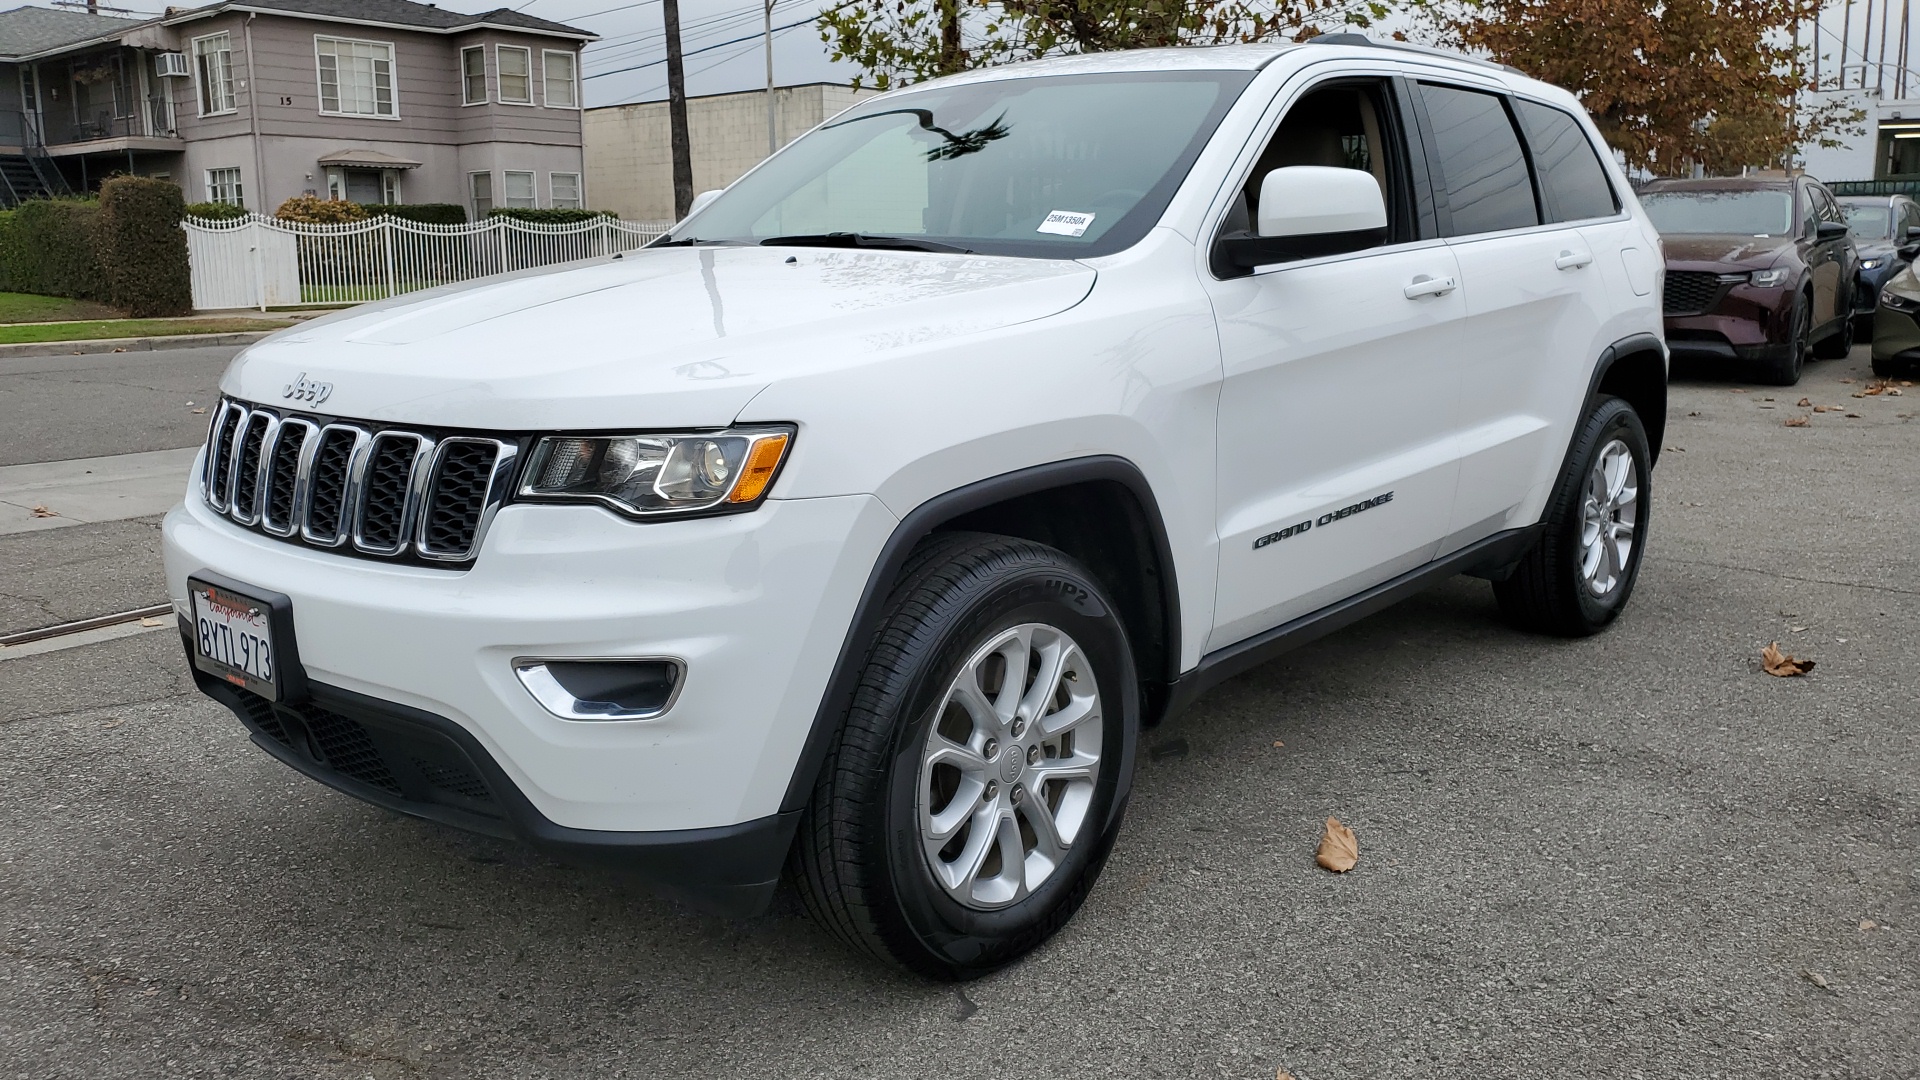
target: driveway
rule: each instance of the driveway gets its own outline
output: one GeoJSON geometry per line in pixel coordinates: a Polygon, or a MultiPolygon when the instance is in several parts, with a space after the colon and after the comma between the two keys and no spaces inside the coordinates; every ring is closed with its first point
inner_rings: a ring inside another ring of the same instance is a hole
{"type": "MultiPolygon", "coordinates": [[[[1783,391],[1682,372],[1658,472],[1650,550],[1631,610],[1604,636],[1573,642],[1526,637],[1499,624],[1485,583],[1461,578],[1225,685],[1148,743],[1124,837],[1085,910],[1056,940],[1012,970],[959,987],[918,982],[850,955],[805,920],[790,894],[766,918],[734,923],[693,914],[605,875],[386,813],[305,781],[251,746],[232,716],[193,693],[170,629],[0,661],[0,1073],[29,1077],[1153,1077],[1867,1077],[1920,1076],[1920,663],[1919,389],[1854,399],[1869,379],[1862,350],[1783,391]],[[1315,868],[1313,847],[1328,814],[1358,831],[1360,866],[1342,877],[1315,868]],[[1770,641],[1819,664],[1805,679],[1763,675],[1759,650],[1770,641]]],[[[161,600],[151,516],[0,536],[0,597],[10,626],[135,607],[161,600]]],[[[45,444],[69,459],[167,449],[196,441],[198,429],[164,412],[104,425],[84,400],[204,400],[212,385],[170,353],[36,374],[45,444]]],[[[10,404],[0,463],[16,464],[43,436],[17,433],[10,404]]]]}

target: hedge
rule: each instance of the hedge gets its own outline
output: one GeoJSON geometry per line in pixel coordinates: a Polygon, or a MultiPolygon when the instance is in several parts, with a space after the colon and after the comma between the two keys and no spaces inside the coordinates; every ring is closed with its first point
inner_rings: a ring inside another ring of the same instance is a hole
{"type": "Polygon", "coordinates": [[[552,224],[568,224],[614,218],[613,212],[571,208],[527,208],[499,207],[489,211],[488,217],[503,217],[531,223],[552,224]]]}
{"type": "Polygon", "coordinates": [[[274,217],[281,220],[320,224],[338,224],[364,220],[368,216],[365,208],[358,204],[342,200],[324,199],[311,195],[297,195],[283,202],[275,212],[274,217]]]}
{"type": "Polygon", "coordinates": [[[102,184],[100,199],[46,198],[29,200],[0,215],[0,290],[104,301],[137,317],[178,315],[191,311],[191,283],[185,235],[179,226],[185,210],[179,187],[169,181],[119,175],[102,184]]]}
{"type": "Polygon", "coordinates": [[[108,302],[137,318],[178,315],[192,311],[191,281],[186,236],[180,226],[185,210],[182,189],[173,182],[134,176],[117,176],[103,182],[92,236],[98,265],[106,278],[108,302]]]}
{"type": "Polygon", "coordinates": [[[186,205],[185,212],[187,216],[204,220],[218,221],[235,219],[247,216],[249,212],[245,207],[236,204],[217,202],[204,202],[186,205]]]}
{"type": "Polygon", "coordinates": [[[384,216],[424,224],[458,225],[467,223],[468,219],[465,207],[458,204],[361,204],[363,209],[371,216],[384,216]]]}

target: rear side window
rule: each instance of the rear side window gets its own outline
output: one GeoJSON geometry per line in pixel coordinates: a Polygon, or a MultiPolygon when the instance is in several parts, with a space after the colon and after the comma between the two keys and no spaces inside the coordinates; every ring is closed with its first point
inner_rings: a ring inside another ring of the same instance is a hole
{"type": "Polygon", "coordinates": [[[1515,100],[1515,108],[1527,133],[1549,221],[1564,222],[1613,216],[1620,208],[1596,150],[1575,118],[1557,109],[1529,101],[1515,100]]]}
{"type": "Polygon", "coordinates": [[[1424,83],[1419,85],[1434,140],[1431,148],[1450,210],[1452,223],[1446,235],[1457,236],[1540,225],[1531,178],[1519,137],[1500,98],[1492,94],[1424,83]]]}

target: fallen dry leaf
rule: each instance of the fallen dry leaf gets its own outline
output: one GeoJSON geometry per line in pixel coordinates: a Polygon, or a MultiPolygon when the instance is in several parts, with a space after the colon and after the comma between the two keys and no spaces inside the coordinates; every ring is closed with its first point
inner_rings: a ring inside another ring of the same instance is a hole
{"type": "Polygon", "coordinates": [[[1744,389],[1740,388],[1733,388],[1730,392],[1738,394],[1743,394],[1748,392],[1744,389]]]}
{"type": "Polygon", "coordinates": [[[197,407],[190,410],[194,414],[204,414],[207,410],[203,407],[197,407]]]}
{"type": "Polygon", "coordinates": [[[1864,392],[1854,392],[1851,396],[1854,398],[1863,398],[1869,396],[1864,392]]]}
{"type": "Polygon", "coordinates": [[[1813,985],[1823,990],[1831,991],[1831,987],[1825,977],[1818,973],[1808,970],[1803,969],[1802,973],[1803,977],[1813,985]]]}
{"type": "Polygon", "coordinates": [[[1328,817],[1316,855],[1316,863],[1323,868],[1336,873],[1343,873],[1351,870],[1357,864],[1357,840],[1352,830],[1333,817],[1328,817]]]}
{"type": "Polygon", "coordinates": [[[59,516],[57,512],[53,511],[44,505],[37,505],[32,507],[30,512],[32,517],[37,518],[50,518],[59,516]]]}
{"type": "Polygon", "coordinates": [[[1815,413],[1824,413],[1829,411],[1829,406],[1821,405],[1813,407],[1812,411],[1815,413]]]}
{"type": "Polygon", "coordinates": [[[168,616],[152,616],[140,619],[139,625],[143,627],[156,627],[166,625],[172,621],[168,616]]]}
{"type": "Polygon", "coordinates": [[[1804,397],[1797,402],[1798,407],[1809,407],[1813,404],[1809,398],[1804,397]]]}
{"type": "Polygon", "coordinates": [[[1276,1072],[1276,1080],[1295,1080],[1294,1076],[1283,1067],[1276,1072]]]}
{"type": "Polygon", "coordinates": [[[1784,426],[1791,427],[1804,427],[1809,426],[1809,418],[1805,416],[1796,416],[1787,418],[1784,422],[1784,426]]]}
{"type": "Polygon", "coordinates": [[[1279,740],[1274,740],[1271,745],[1276,748],[1283,748],[1285,745],[1283,741],[1279,740]]]}
{"type": "Polygon", "coordinates": [[[1688,414],[1689,417],[1698,417],[1702,415],[1699,411],[1690,411],[1688,414]]]}
{"type": "Polygon", "coordinates": [[[1855,380],[1851,378],[1842,378],[1837,381],[1843,384],[1851,384],[1855,382],[1855,380]]]}
{"type": "Polygon", "coordinates": [[[1791,633],[1798,633],[1806,631],[1809,628],[1806,626],[1793,626],[1789,628],[1791,633]]]}
{"type": "Polygon", "coordinates": [[[1863,931],[1869,931],[1877,929],[1879,924],[1875,920],[1869,919],[1862,919],[1859,924],[1859,929],[1863,931]]]}
{"type": "Polygon", "coordinates": [[[1915,385],[1911,380],[1901,380],[1900,385],[1909,388],[1915,385]]]}
{"type": "Polygon", "coordinates": [[[1850,412],[1845,414],[1846,418],[1861,418],[1861,414],[1850,412]]]}
{"type": "Polygon", "coordinates": [[[1811,671],[1815,665],[1815,661],[1799,659],[1778,650],[1778,642],[1773,642],[1763,649],[1762,658],[1763,669],[1768,674],[1779,677],[1801,676],[1811,671]]]}

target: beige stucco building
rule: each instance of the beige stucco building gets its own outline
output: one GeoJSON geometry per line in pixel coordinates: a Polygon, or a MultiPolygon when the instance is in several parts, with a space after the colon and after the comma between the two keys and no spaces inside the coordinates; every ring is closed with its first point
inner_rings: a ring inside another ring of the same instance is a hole
{"type": "MultiPolygon", "coordinates": [[[[667,102],[656,101],[588,109],[584,114],[583,134],[586,174],[594,208],[613,211],[624,220],[667,221],[674,220],[667,102]]],[[[724,187],[767,157],[768,139],[765,90],[688,98],[689,137],[695,192],[724,187]]],[[[815,83],[775,89],[775,138],[781,146],[875,91],[834,84],[815,83]]]]}

